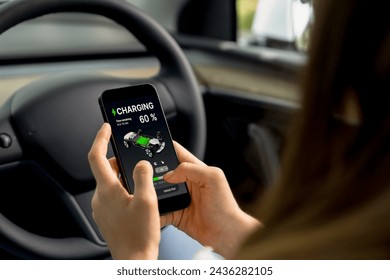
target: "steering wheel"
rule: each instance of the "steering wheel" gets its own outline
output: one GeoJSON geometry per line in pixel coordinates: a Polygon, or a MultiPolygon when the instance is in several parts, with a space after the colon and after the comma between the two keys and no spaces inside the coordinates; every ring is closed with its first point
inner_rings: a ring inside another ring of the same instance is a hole
{"type": "MultiPolygon", "coordinates": [[[[18,167],[35,174],[48,185],[84,233],[80,236],[55,238],[26,230],[13,221],[3,213],[0,214],[0,246],[4,249],[17,254],[22,258],[49,259],[99,259],[109,256],[109,251],[91,216],[90,200],[94,190],[95,182],[86,157],[95,136],[103,121],[98,104],[98,95],[106,89],[126,86],[138,83],[151,83],[158,89],[163,107],[171,127],[173,138],[180,135],[182,144],[202,160],[206,144],[206,121],[204,105],[197,81],[190,64],[182,50],[168,32],[151,18],[130,4],[120,0],[15,0],[0,6],[0,34],[20,23],[48,14],[66,12],[77,12],[101,15],[123,26],[143,44],[149,53],[157,58],[160,64],[160,71],[155,76],[143,79],[117,78],[93,72],[89,73],[62,73],[35,81],[19,90],[0,109],[0,131],[1,137],[0,170],[9,172],[18,167]]],[[[11,181],[9,188],[15,187],[11,181]]],[[[109,156],[113,154],[110,148],[109,156]]]]}

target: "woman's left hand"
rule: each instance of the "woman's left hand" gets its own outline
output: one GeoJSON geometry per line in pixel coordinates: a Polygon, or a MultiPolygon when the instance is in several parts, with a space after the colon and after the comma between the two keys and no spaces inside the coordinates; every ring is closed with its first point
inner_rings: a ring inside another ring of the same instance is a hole
{"type": "Polygon", "coordinates": [[[160,219],[157,196],[152,182],[153,170],[149,162],[145,161],[140,161],[136,166],[133,173],[133,177],[135,185],[135,190],[133,196],[126,191],[118,177],[118,167],[114,158],[107,160],[107,150],[111,134],[111,129],[109,124],[105,123],[98,132],[88,155],[88,159],[94,176],[96,180],[96,189],[91,202],[93,213],[93,217],[106,241],[112,255],[113,259],[157,259],[160,239],[160,219]]]}

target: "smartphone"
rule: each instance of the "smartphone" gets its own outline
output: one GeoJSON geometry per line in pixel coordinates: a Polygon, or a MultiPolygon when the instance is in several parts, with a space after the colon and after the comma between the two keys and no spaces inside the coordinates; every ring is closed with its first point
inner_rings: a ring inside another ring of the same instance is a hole
{"type": "Polygon", "coordinates": [[[179,163],[172,141],[171,135],[163,109],[156,88],[151,84],[138,84],[125,87],[107,90],[101,93],[99,99],[99,103],[102,113],[104,121],[110,123],[112,130],[111,145],[115,154],[122,178],[122,181],[130,194],[134,193],[134,184],[132,176],[135,165],[141,160],[146,160],[150,162],[153,168],[153,182],[158,198],[159,211],[161,215],[188,207],[191,200],[186,183],[174,184],[170,184],[163,180],[164,174],[171,170],[175,169],[179,163]]]}

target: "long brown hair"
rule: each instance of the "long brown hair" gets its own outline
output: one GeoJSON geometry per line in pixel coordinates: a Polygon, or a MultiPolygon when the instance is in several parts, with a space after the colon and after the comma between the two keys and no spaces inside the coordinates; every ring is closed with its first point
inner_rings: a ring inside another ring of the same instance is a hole
{"type": "Polygon", "coordinates": [[[259,203],[258,218],[265,224],[264,228],[253,234],[238,254],[238,258],[285,259],[374,259],[390,258],[390,137],[390,38],[389,1],[345,0],[316,0],[315,19],[308,51],[308,62],[304,71],[301,86],[303,96],[301,109],[297,113],[290,132],[287,136],[280,175],[273,189],[259,203]],[[346,92],[352,92],[360,112],[359,124],[350,126],[335,116],[345,101],[346,92]]]}

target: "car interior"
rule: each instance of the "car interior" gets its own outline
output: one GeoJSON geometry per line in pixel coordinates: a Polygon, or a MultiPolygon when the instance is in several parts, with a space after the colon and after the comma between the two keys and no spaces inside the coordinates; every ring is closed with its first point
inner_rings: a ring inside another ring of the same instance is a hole
{"type": "MultiPolygon", "coordinates": [[[[286,141],[285,133],[299,105],[299,71],[305,62],[305,52],[290,42],[270,37],[265,40],[242,39],[238,31],[239,21],[237,17],[242,0],[141,0],[17,0],[2,2],[0,6],[0,253],[0,259],[110,259],[110,253],[91,215],[91,199],[96,185],[87,160],[87,155],[95,136],[103,121],[98,102],[98,95],[107,89],[142,83],[151,83],[157,87],[173,138],[209,165],[220,167],[225,173],[233,193],[242,208],[250,214],[254,200],[270,187],[278,171],[280,154],[286,141]]],[[[163,228],[159,259],[189,259],[202,245],[170,226],[163,228]]],[[[110,148],[108,157],[114,154],[110,148]]]]}

